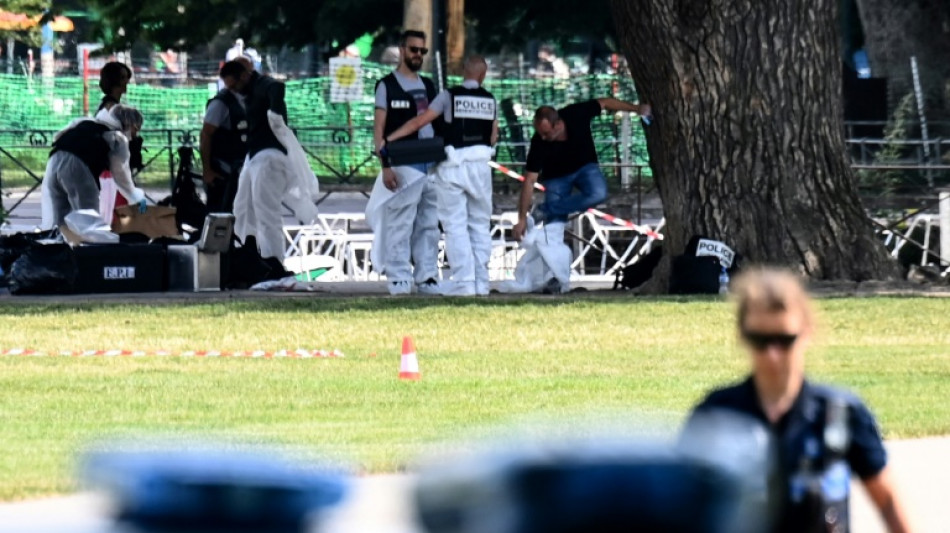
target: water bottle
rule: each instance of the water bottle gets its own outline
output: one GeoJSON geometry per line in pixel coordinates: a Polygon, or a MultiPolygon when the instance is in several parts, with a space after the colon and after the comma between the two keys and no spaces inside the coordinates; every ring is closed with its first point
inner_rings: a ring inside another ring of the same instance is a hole
{"type": "Polygon", "coordinates": [[[719,286],[719,294],[724,295],[728,294],[729,290],[729,286],[730,278],[725,266],[721,266],[721,271],[718,278],[719,286]]]}

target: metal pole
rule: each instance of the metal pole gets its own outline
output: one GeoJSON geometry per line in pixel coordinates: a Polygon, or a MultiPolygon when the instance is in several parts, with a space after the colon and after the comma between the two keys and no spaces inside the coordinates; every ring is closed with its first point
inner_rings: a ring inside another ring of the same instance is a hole
{"type": "Polygon", "coordinates": [[[945,268],[944,265],[950,264],[950,189],[942,189],[939,193],[939,209],[940,231],[940,263],[937,268],[945,268]]]}
{"type": "MultiPolygon", "coordinates": [[[[930,157],[929,138],[925,112],[924,111],[924,103],[922,89],[920,81],[918,66],[916,56],[911,56],[911,63],[914,85],[914,89],[917,102],[917,108],[921,125],[921,133],[923,144],[924,155],[929,163],[930,157]]],[[[927,179],[929,187],[933,187],[933,178],[931,172],[927,171],[927,179]]]]}
{"type": "Polygon", "coordinates": [[[629,165],[630,163],[631,139],[632,135],[630,113],[625,111],[621,118],[621,152],[620,157],[621,167],[620,171],[621,183],[621,190],[625,192],[629,191],[631,186],[630,171],[629,165]]]}
{"type": "Polygon", "coordinates": [[[436,66],[435,64],[436,72],[436,76],[440,93],[444,88],[442,67],[441,54],[439,50],[435,50],[435,54],[436,66]]]}
{"type": "Polygon", "coordinates": [[[14,50],[15,42],[12,37],[8,37],[7,42],[7,74],[12,75],[14,71],[14,50]]]}

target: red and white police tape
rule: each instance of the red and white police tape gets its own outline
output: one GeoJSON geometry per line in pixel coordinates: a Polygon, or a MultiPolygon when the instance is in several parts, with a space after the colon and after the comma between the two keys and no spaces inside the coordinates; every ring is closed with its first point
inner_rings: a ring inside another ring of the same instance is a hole
{"type": "MultiPolygon", "coordinates": [[[[602,218],[616,225],[627,227],[657,240],[663,240],[664,236],[647,226],[638,225],[624,219],[619,218],[594,208],[591,208],[586,211],[596,216],[602,218]]],[[[488,165],[502,173],[523,183],[527,180],[524,176],[508,168],[493,161],[489,161],[488,165]]],[[[545,187],[536,181],[533,187],[544,192],[545,187]]]]}
{"type": "Polygon", "coordinates": [[[37,357],[50,356],[79,357],[147,357],[151,356],[168,357],[229,358],[262,358],[266,359],[277,358],[302,359],[333,358],[343,358],[344,354],[340,351],[335,349],[331,351],[323,350],[307,350],[303,349],[293,350],[265,351],[261,350],[253,351],[224,351],[206,350],[190,351],[152,350],[83,350],[47,351],[18,348],[0,349],[0,356],[33,356],[37,357]]]}

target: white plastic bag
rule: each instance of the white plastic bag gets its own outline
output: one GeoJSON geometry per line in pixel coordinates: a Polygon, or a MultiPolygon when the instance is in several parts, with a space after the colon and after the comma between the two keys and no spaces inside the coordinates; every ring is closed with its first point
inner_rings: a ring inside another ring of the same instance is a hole
{"type": "Polygon", "coordinates": [[[111,231],[111,225],[103,222],[102,217],[96,210],[91,209],[75,210],[67,215],[66,214],[65,221],[67,228],[78,236],[82,242],[93,243],[119,243],[119,235],[111,231]]]}

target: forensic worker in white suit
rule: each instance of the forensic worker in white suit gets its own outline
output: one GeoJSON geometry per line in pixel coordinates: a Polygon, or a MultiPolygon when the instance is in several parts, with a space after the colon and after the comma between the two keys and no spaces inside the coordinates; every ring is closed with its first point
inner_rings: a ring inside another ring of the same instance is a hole
{"type": "Polygon", "coordinates": [[[235,234],[243,240],[254,236],[262,258],[276,264],[282,263],[285,250],[283,228],[282,206],[287,206],[295,218],[303,224],[313,223],[317,215],[315,200],[319,192],[318,182],[310,167],[302,148],[286,122],[285,88],[283,83],[257,72],[237,69],[240,74],[222,77],[227,89],[244,93],[248,122],[248,158],[240,175],[234,204],[235,234]]]}
{"type": "Polygon", "coordinates": [[[482,87],[488,68],[483,56],[474,55],[467,58],[464,64],[464,79],[461,85],[442,91],[429,106],[427,111],[408,122],[385,138],[386,142],[398,140],[441,117],[445,123],[443,134],[447,159],[437,166],[435,184],[438,214],[445,234],[446,253],[450,269],[449,281],[442,283],[441,294],[465,296],[490,294],[488,265],[492,250],[491,235],[492,193],[491,170],[489,164],[498,135],[497,104],[493,95],[482,87]]]}
{"type": "Polygon", "coordinates": [[[93,118],[83,118],[75,120],[55,135],[52,149],[42,184],[41,203],[41,227],[46,228],[58,227],[64,223],[66,215],[73,211],[87,209],[98,212],[100,205],[99,175],[105,170],[111,170],[118,191],[132,204],[138,204],[140,211],[145,212],[145,193],[134,185],[129,165],[130,157],[129,141],[138,135],[143,123],[143,115],[133,107],[117,104],[107,110],[103,109],[93,118]]]}
{"type": "MultiPolygon", "coordinates": [[[[437,90],[432,80],[419,74],[427,49],[424,32],[409,30],[403,33],[400,42],[400,63],[394,71],[380,79],[375,88],[374,135],[374,147],[381,156],[382,170],[376,181],[366,209],[366,219],[373,231],[374,239],[371,257],[375,271],[386,275],[388,292],[393,295],[402,295],[414,292],[425,294],[439,294],[439,242],[441,234],[438,225],[437,200],[434,188],[434,171],[436,159],[412,164],[401,164],[388,160],[382,153],[384,138],[409,121],[424,113],[437,95],[437,90]]],[[[434,129],[430,124],[411,135],[415,139],[426,139],[435,137],[434,129]]]]}

